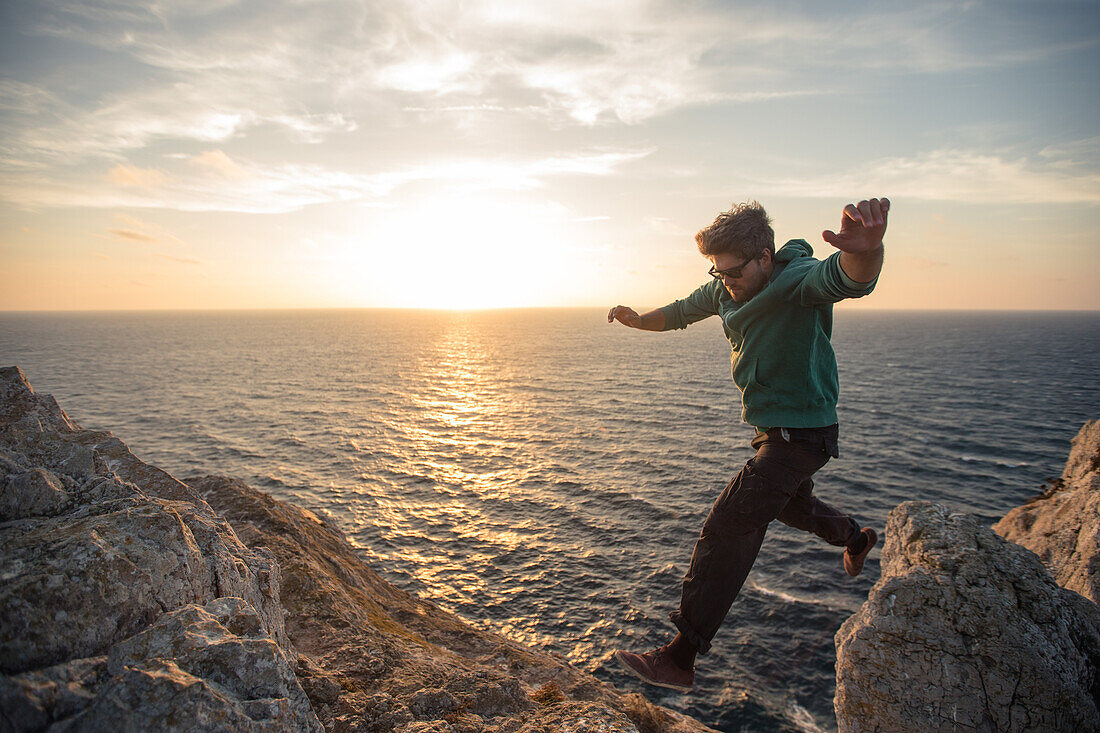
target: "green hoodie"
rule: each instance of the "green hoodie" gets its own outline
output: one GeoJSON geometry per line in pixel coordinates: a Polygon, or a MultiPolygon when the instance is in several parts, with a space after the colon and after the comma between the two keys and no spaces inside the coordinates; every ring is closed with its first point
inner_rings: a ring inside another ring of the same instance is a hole
{"type": "Polygon", "coordinates": [[[832,328],[832,304],[846,298],[862,297],[872,291],[877,281],[857,283],[844,273],[839,262],[840,251],[823,260],[813,259],[813,249],[805,240],[791,240],[775,253],[775,269],[766,286],[748,302],[736,303],[719,280],[713,279],[685,298],[664,306],[665,330],[680,329],[712,315],[719,315],[731,347],[732,378],[742,394],[742,420],[759,428],[788,427],[804,428],[828,426],[837,422],[836,406],[839,388],[836,360],[830,341],[832,328]]]}

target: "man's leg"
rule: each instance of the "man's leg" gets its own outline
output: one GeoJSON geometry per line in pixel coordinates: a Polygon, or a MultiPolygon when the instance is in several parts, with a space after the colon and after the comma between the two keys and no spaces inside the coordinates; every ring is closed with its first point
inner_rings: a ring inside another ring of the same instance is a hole
{"type": "Polygon", "coordinates": [[[693,552],[691,563],[683,581],[680,609],[670,615],[680,632],[678,643],[686,642],[703,655],[709,650],[711,642],[743,584],[755,560],[769,523],[779,515],[803,483],[829,460],[828,453],[807,451],[786,441],[777,429],[757,435],[752,444],[758,451],[720,495],[707,518],[693,552]]]}
{"type": "Polygon", "coordinates": [[[857,539],[861,531],[858,523],[849,516],[831,507],[813,495],[813,479],[807,479],[798,488],[795,494],[779,514],[777,518],[785,524],[800,530],[815,534],[834,546],[845,546],[857,539]]]}
{"type": "Polygon", "coordinates": [[[680,609],[669,615],[680,631],[671,643],[643,655],[617,649],[614,656],[626,669],[649,683],[680,690],[690,690],[694,682],[694,660],[697,653],[705,653],[745,580],[759,550],[768,524],[776,518],[803,482],[828,461],[829,454],[823,451],[813,452],[793,447],[779,429],[758,434],[751,444],[758,452],[727,486],[711,509],[695,547],[689,569],[683,581],[680,609]]]}
{"type": "MultiPolygon", "coordinates": [[[[845,570],[853,578],[861,573],[865,559],[878,540],[874,529],[862,528],[854,519],[826,504],[813,495],[813,479],[807,478],[798,488],[791,500],[783,509],[777,518],[790,526],[815,534],[833,545],[845,547],[843,562],[845,570]]],[[[828,427],[783,431],[783,437],[805,450],[813,452],[824,452],[833,457],[838,455],[838,425],[828,427]]]]}

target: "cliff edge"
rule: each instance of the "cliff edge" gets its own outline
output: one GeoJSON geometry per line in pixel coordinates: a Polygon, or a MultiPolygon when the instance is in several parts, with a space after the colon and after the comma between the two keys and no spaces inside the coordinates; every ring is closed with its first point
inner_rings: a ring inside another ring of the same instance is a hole
{"type": "Polygon", "coordinates": [[[320,518],[226,477],[206,476],[181,481],[139,460],[111,433],[80,429],[49,396],[36,394],[18,367],[0,370],[0,731],[232,730],[237,731],[398,731],[402,733],[685,732],[710,730],[692,719],[651,704],[638,694],[624,694],[560,660],[494,634],[476,630],[458,618],[385,582],[361,560],[343,536],[320,518]]]}
{"type": "Polygon", "coordinates": [[[1094,420],[1086,423],[1072,440],[1070,454],[1063,473],[1044,494],[1011,511],[992,527],[999,535],[1036,553],[1061,587],[1078,592],[1096,603],[1100,603],[1100,421],[1094,420]]]}
{"type": "MultiPolygon", "coordinates": [[[[1078,569],[1095,567],[1096,487],[1095,459],[1082,457],[1081,446],[1094,438],[1078,436],[1063,478],[1069,488],[1054,501],[1035,502],[1012,512],[996,526],[1004,533],[1004,525],[1037,527],[1037,535],[1057,538],[1043,546],[1061,549],[1046,553],[1050,571],[1033,551],[1005,539],[974,517],[927,502],[905,502],[888,515],[881,566],[882,574],[863,606],[837,631],[837,686],[834,706],[840,733],[871,731],[1100,731],[1100,607],[1077,592],[1060,587],[1051,573],[1070,579],[1095,577],[1078,569]],[[1070,564],[1074,570],[1063,573],[1058,561],[1070,564]]],[[[1096,423],[1088,423],[1080,435],[1092,436],[1096,423]]]]}

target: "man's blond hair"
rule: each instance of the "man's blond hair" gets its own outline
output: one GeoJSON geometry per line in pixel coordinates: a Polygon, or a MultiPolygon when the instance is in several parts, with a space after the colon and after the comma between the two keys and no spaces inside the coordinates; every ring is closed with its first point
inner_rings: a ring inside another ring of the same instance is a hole
{"type": "Polygon", "coordinates": [[[699,251],[705,256],[723,253],[734,253],[743,258],[756,258],[766,249],[774,253],[774,234],[770,220],[762,206],[756,200],[734,205],[729,211],[719,214],[711,225],[699,231],[695,237],[699,251]]]}

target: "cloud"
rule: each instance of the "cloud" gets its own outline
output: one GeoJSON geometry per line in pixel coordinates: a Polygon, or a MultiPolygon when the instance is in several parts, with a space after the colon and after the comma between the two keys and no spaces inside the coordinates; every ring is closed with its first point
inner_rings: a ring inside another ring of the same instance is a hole
{"type": "MultiPolygon", "coordinates": [[[[589,152],[572,157],[530,152],[550,131],[640,124],[675,111],[705,105],[745,105],[832,93],[858,95],[909,74],[938,74],[1022,63],[1095,41],[1074,13],[1050,13],[983,2],[881,2],[845,17],[814,3],[683,3],[670,0],[623,0],[596,4],[572,0],[550,5],[476,0],[375,4],[356,0],[163,2],[159,0],[44,0],[20,5],[10,15],[21,36],[50,36],[60,51],[40,79],[66,78],[65,84],[0,79],[0,198],[26,206],[127,206],[258,212],[289,211],[309,204],[383,197],[400,186],[419,181],[459,181],[483,187],[536,188],[553,175],[605,175],[625,161],[589,152]],[[476,123],[490,117],[519,142],[512,162],[461,153],[476,123]],[[388,141],[407,139],[421,162],[402,164],[385,155],[388,141]],[[103,52],[89,65],[69,64],[64,50],[91,47],[103,52]],[[301,148],[350,134],[338,151],[301,148]],[[94,183],[89,171],[107,169],[107,187],[94,183]]],[[[948,150],[943,155],[876,161],[841,181],[774,182],[776,188],[847,191],[859,175],[924,197],[982,194],[977,176],[1025,174],[1029,184],[998,182],[1015,199],[1094,201],[1096,180],[1083,171],[1056,173],[1053,160],[1025,162],[948,150]],[[1073,195],[1072,186],[1083,183],[1087,193],[1073,195]]]]}
{"type": "Polygon", "coordinates": [[[16,113],[26,115],[37,115],[57,107],[59,102],[55,96],[46,90],[34,85],[10,79],[0,79],[0,110],[10,113],[16,113]]]}
{"type": "Polygon", "coordinates": [[[225,153],[221,150],[211,150],[192,157],[187,158],[190,164],[200,169],[228,179],[238,179],[246,176],[245,171],[225,153]]]}
{"type": "Polygon", "coordinates": [[[159,243],[158,238],[133,230],[112,228],[107,231],[117,238],[122,239],[146,243],[159,243]]]}
{"type": "Polygon", "coordinates": [[[433,92],[470,91],[470,72],[476,60],[474,54],[452,52],[437,56],[426,56],[400,62],[380,68],[375,75],[376,82],[381,86],[408,92],[433,92]]]}
{"type": "MultiPolygon", "coordinates": [[[[650,155],[651,150],[597,150],[583,153],[516,160],[507,158],[455,158],[368,173],[351,173],[315,165],[293,164],[267,165],[231,157],[219,150],[168,159],[169,170],[156,179],[156,185],[137,185],[149,171],[126,165],[112,167],[105,179],[113,186],[73,177],[59,179],[33,171],[0,179],[0,199],[28,208],[71,206],[102,208],[160,208],[187,211],[229,211],[249,213],[284,213],[310,205],[350,201],[372,203],[409,184],[431,184],[452,190],[527,190],[541,188],[550,178],[570,176],[609,176],[622,166],[650,155]]],[[[128,226],[129,230],[141,230],[142,226],[128,226]]]]}
{"type": "Polygon", "coordinates": [[[107,229],[108,234],[115,238],[127,241],[151,244],[182,244],[177,237],[163,231],[155,225],[149,224],[132,216],[124,214],[116,214],[114,218],[123,226],[107,229]]]}
{"type": "Polygon", "coordinates": [[[121,164],[111,168],[104,178],[109,182],[117,185],[147,188],[159,186],[165,183],[167,178],[162,172],[154,169],[143,169],[135,166],[121,164]]]}
{"type": "Polygon", "coordinates": [[[1070,160],[1046,156],[1038,160],[1023,157],[1009,158],[981,151],[944,149],[909,157],[897,157],[874,160],[847,171],[787,180],[760,181],[760,185],[780,194],[820,197],[846,197],[857,191],[894,197],[973,203],[1012,204],[1041,203],[1100,203],[1100,176],[1091,168],[1082,168],[1070,160]]]}
{"type": "Polygon", "coordinates": [[[311,143],[318,143],[322,141],[330,134],[336,132],[352,132],[358,129],[358,123],[339,113],[319,113],[298,115],[282,114],[277,114],[270,117],[270,121],[278,124],[295,133],[300,140],[311,143]]]}
{"type": "MultiPolygon", "coordinates": [[[[274,124],[312,141],[356,129],[368,106],[511,109],[586,124],[617,122],[635,123],[687,106],[717,103],[751,103],[789,96],[850,90],[845,75],[853,67],[867,72],[936,73],[1013,65],[1093,42],[1072,18],[977,2],[881,3],[841,17],[819,6],[764,3],[719,4],[632,0],[594,4],[575,1],[550,5],[481,1],[382,4],[349,0],[167,3],[149,0],[110,3],[46,0],[23,10],[19,18],[28,31],[97,47],[139,63],[145,84],[111,89],[78,128],[96,121],[104,133],[98,143],[132,146],[164,134],[214,143],[263,124],[274,124]]],[[[45,90],[22,86],[0,95],[32,110],[51,103],[45,90]]]]}

